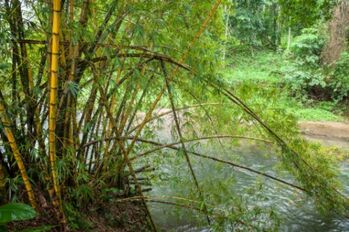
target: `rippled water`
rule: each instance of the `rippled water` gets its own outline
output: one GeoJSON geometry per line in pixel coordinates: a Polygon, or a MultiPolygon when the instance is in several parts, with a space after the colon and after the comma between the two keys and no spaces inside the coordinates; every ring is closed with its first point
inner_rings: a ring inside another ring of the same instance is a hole
{"type": "MultiPolygon", "coordinates": [[[[304,194],[295,190],[281,185],[266,179],[263,190],[263,199],[254,203],[260,206],[273,207],[282,220],[280,231],[295,232],[320,232],[349,231],[349,218],[329,217],[331,216],[324,217],[317,213],[312,200],[307,198],[304,194]]],[[[173,213],[173,206],[155,204],[151,206],[151,211],[155,220],[159,227],[166,231],[209,231],[206,227],[197,227],[198,218],[202,217],[198,213],[185,209],[180,209],[173,213]]],[[[234,172],[235,184],[231,187],[231,191],[235,193],[243,192],[242,190],[250,188],[256,184],[256,176],[249,173],[237,172],[230,168],[221,168],[218,170],[214,162],[207,161],[196,171],[198,174],[198,178],[206,178],[214,175],[217,181],[226,179],[234,172]]],[[[272,174],[274,173],[273,168],[276,160],[270,157],[265,157],[263,152],[256,148],[239,148],[230,152],[237,153],[242,157],[238,162],[255,169],[259,170],[272,174]]],[[[155,186],[151,194],[155,196],[164,195],[178,195],[179,191],[178,186],[174,184],[155,186]]],[[[349,195],[349,165],[348,161],[343,161],[341,165],[341,175],[340,177],[345,188],[344,192],[349,195]]],[[[292,178],[286,173],[281,173],[284,179],[292,180],[292,178]]],[[[169,165],[166,171],[171,173],[171,165],[169,165]]]]}

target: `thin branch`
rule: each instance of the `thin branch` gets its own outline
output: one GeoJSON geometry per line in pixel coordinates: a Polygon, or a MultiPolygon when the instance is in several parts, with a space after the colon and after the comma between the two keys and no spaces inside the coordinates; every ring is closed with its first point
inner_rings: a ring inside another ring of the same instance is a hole
{"type": "MultiPolygon", "coordinates": [[[[307,190],[301,187],[288,182],[278,178],[251,168],[229,161],[223,160],[215,157],[204,155],[200,153],[192,151],[188,151],[188,153],[192,154],[199,157],[208,159],[221,163],[227,164],[234,167],[251,172],[256,174],[261,175],[266,177],[284,184],[302,191],[307,192],[307,190]]],[[[163,148],[169,148],[175,150],[180,150],[182,149],[175,146],[176,145],[162,144],[158,142],[146,140],[140,140],[143,142],[159,146],[163,148]]]]}
{"type": "MultiPolygon", "coordinates": [[[[258,141],[266,143],[271,143],[273,142],[266,140],[252,137],[233,135],[211,135],[213,136],[200,137],[198,138],[186,139],[182,142],[187,143],[195,141],[205,140],[219,138],[223,138],[242,139],[258,141]]],[[[91,141],[80,146],[83,148],[101,142],[114,140],[119,139],[126,139],[131,140],[135,138],[134,136],[124,136],[120,137],[112,136],[114,137],[105,138],[91,141]]],[[[177,145],[181,142],[175,142],[171,144],[165,144],[162,146],[166,147],[172,145],[177,145]]],[[[141,141],[141,142],[145,141],[150,142],[141,138],[137,138],[137,141],[141,141]]],[[[158,145],[158,143],[154,142],[155,145],[158,145]]],[[[145,155],[144,153],[148,153],[149,152],[145,152],[141,154],[145,155]]],[[[158,148],[155,149],[158,150],[158,148]]]]}

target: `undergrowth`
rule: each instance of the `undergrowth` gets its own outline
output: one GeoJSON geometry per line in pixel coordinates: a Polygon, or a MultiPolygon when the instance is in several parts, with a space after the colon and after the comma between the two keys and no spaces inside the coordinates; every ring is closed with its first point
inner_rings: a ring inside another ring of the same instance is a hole
{"type": "Polygon", "coordinates": [[[301,94],[294,94],[290,85],[285,85],[285,79],[284,70],[291,65],[289,60],[286,60],[285,54],[267,50],[258,51],[254,56],[247,52],[242,52],[230,59],[230,63],[222,72],[222,76],[229,82],[233,83],[240,92],[242,98],[249,96],[249,101],[253,104],[262,101],[267,101],[271,103],[276,110],[281,109],[294,116],[297,120],[322,121],[344,121],[343,112],[343,107],[339,103],[331,101],[318,101],[301,94]],[[269,96],[277,96],[271,102],[269,96]]]}

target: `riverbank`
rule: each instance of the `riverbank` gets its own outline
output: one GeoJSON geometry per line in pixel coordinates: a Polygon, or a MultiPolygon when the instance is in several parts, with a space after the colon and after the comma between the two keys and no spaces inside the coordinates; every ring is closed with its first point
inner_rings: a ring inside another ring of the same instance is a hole
{"type": "Polygon", "coordinates": [[[333,146],[347,150],[349,150],[349,123],[341,122],[333,122],[329,121],[325,122],[315,121],[300,121],[299,124],[300,129],[305,138],[311,141],[321,142],[320,143],[326,146],[333,146]]]}

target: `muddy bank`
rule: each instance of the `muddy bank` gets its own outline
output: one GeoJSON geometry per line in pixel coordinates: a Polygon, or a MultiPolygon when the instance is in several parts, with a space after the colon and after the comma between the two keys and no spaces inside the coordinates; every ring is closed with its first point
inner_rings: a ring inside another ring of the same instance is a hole
{"type": "Polygon", "coordinates": [[[348,150],[349,150],[349,123],[333,122],[323,122],[307,121],[299,122],[299,126],[302,134],[308,139],[312,141],[316,141],[321,143],[327,146],[334,146],[348,150]]]}

